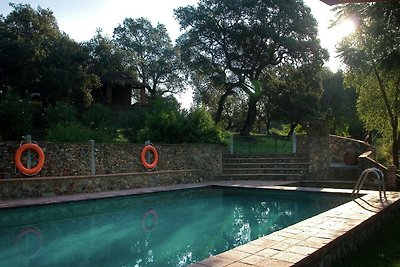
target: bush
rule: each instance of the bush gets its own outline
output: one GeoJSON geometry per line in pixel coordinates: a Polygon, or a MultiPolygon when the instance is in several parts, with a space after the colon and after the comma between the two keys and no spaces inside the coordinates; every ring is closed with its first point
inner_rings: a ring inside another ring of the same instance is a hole
{"type": "Polygon", "coordinates": [[[119,119],[119,126],[121,134],[130,142],[134,143],[139,141],[138,137],[139,135],[139,131],[143,129],[145,124],[145,121],[146,109],[142,108],[137,109],[131,110],[122,114],[121,115],[119,119]]]}
{"type": "Polygon", "coordinates": [[[66,102],[58,101],[56,104],[46,107],[44,111],[44,120],[47,127],[50,128],[59,124],[66,126],[66,125],[73,124],[78,122],[77,114],[78,114],[74,106],[66,102]]]}
{"type": "Polygon", "coordinates": [[[228,134],[222,130],[219,126],[215,124],[210,114],[203,108],[200,108],[193,111],[187,115],[185,122],[185,128],[183,132],[185,133],[184,140],[187,143],[206,143],[225,144],[228,138],[228,134]]]}
{"type": "Polygon", "coordinates": [[[22,99],[15,95],[10,93],[6,93],[0,100],[0,134],[3,140],[21,140],[21,137],[31,132],[32,128],[32,106],[30,102],[22,99]]]}
{"type": "Polygon", "coordinates": [[[147,140],[150,140],[154,142],[173,143],[180,143],[184,142],[185,133],[183,129],[184,117],[179,111],[163,111],[159,112],[153,112],[145,116],[145,128],[140,131],[138,136],[140,141],[143,142],[147,140]]]}
{"type": "Polygon", "coordinates": [[[99,143],[103,143],[112,142],[112,138],[109,133],[105,130],[98,129],[94,129],[86,126],[84,126],[78,123],[72,123],[67,125],[61,124],[63,123],[59,123],[50,127],[47,132],[46,140],[56,142],[86,142],[89,140],[94,140],[99,143]]]}
{"type": "Polygon", "coordinates": [[[149,140],[154,142],[171,143],[209,143],[222,144],[226,143],[228,136],[219,126],[215,124],[210,115],[205,109],[198,109],[186,114],[178,110],[172,110],[169,105],[167,110],[161,110],[155,109],[150,113],[146,115],[145,122],[145,128],[139,132],[139,140],[142,142],[149,140]]]}
{"type": "Polygon", "coordinates": [[[95,104],[91,105],[86,112],[84,112],[82,116],[81,121],[84,125],[89,126],[92,128],[106,127],[111,125],[111,119],[112,111],[107,107],[101,104],[95,104]]]}

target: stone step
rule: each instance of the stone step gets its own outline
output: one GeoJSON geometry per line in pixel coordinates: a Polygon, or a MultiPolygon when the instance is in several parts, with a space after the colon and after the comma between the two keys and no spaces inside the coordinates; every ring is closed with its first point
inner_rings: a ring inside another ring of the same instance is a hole
{"type": "Polygon", "coordinates": [[[280,162],[272,163],[255,163],[251,162],[253,163],[223,163],[223,169],[228,169],[237,168],[241,169],[242,168],[283,168],[281,169],[290,168],[308,168],[309,164],[308,162],[300,162],[284,163],[280,162]]]}
{"type": "Polygon", "coordinates": [[[304,178],[303,174],[295,173],[297,174],[260,174],[256,173],[258,174],[223,174],[217,177],[218,178],[222,180],[298,180],[296,181],[301,180],[304,178]]]}
{"type": "Polygon", "coordinates": [[[233,168],[229,169],[223,169],[223,174],[274,174],[294,174],[301,173],[299,174],[304,174],[309,170],[306,168],[233,168]]]}
{"type": "Polygon", "coordinates": [[[304,157],[300,158],[232,158],[226,159],[228,158],[223,158],[222,163],[225,164],[247,163],[298,163],[296,162],[304,163],[308,162],[308,158],[302,158],[304,157]]]}
{"type": "Polygon", "coordinates": [[[229,155],[231,154],[226,154],[222,157],[226,159],[243,158],[300,158],[304,157],[306,158],[309,156],[306,154],[237,154],[229,155]]]}

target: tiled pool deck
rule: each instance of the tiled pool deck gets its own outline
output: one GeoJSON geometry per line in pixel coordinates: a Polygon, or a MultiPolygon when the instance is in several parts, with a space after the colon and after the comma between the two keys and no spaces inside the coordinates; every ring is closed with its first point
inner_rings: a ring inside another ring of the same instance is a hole
{"type": "MultiPolygon", "coordinates": [[[[324,266],[329,265],[333,250],[340,246],[340,243],[347,242],[349,238],[357,237],[367,224],[370,224],[400,204],[400,192],[387,192],[387,203],[381,203],[378,192],[374,191],[362,191],[363,196],[357,199],[303,221],[233,249],[191,265],[193,267],[205,267],[210,266],[214,267],[227,266],[231,267],[270,266],[278,267],[295,266],[324,266]]],[[[156,187],[98,193],[15,200],[0,201],[0,209],[24,206],[37,205],[111,197],[193,188],[208,186],[225,186],[259,188],[270,188],[275,189],[345,193],[351,193],[351,190],[343,189],[330,189],[289,187],[290,181],[224,181],[220,182],[214,182],[156,187]]]]}

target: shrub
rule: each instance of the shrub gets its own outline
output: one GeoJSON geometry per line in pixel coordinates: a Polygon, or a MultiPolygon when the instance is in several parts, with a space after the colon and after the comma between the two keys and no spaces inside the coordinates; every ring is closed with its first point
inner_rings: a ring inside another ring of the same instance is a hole
{"type": "Polygon", "coordinates": [[[58,124],[64,125],[64,126],[78,122],[77,113],[75,107],[70,104],[66,102],[59,101],[52,105],[51,105],[45,108],[44,113],[44,120],[47,127],[50,128],[57,125],[58,124]]]}
{"type": "Polygon", "coordinates": [[[184,116],[178,111],[162,111],[160,112],[153,112],[146,115],[145,120],[145,128],[140,131],[138,138],[141,142],[148,140],[155,142],[172,143],[182,143],[184,140],[185,133],[183,130],[184,116]]]}
{"type": "Polygon", "coordinates": [[[137,109],[131,110],[122,114],[121,115],[119,119],[119,126],[121,134],[130,142],[134,143],[139,141],[138,137],[139,135],[139,131],[143,129],[145,124],[145,120],[146,110],[142,108],[137,109]]]}
{"type": "Polygon", "coordinates": [[[22,136],[31,132],[32,128],[32,107],[30,102],[22,99],[15,95],[10,93],[6,93],[0,100],[0,134],[3,140],[20,140],[22,136]]]}
{"type": "Polygon", "coordinates": [[[86,142],[89,140],[94,140],[99,143],[112,142],[112,138],[109,133],[105,130],[99,129],[95,129],[82,125],[78,123],[72,123],[67,125],[61,124],[63,123],[59,123],[50,127],[47,132],[46,140],[56,142],[86,142]]]}
{"type": "Polygon", "coordinates": [[[90,106],[87,111],[83,113],[81,120],[84,126],[85,125],[95,129],[100,127],[109,126],[111,125],[111,119],[112,111],[107,107],[101,104],[99,104],[95,103],[90,106]]]}
{"type": "Polygon", "coordinates": [[[180,105],[175,98],[171,97],[165,98],[157,98],[152,100],[152,105],[146,109],[142,108],[138,108],[125,113],[120,118],[120,126],[123,136],[131,142],[144,142],[151,139],[152,142],[171,143],[226,143],[227,135],[219,126],[215,124],[210,115],[205,109],[198,109],[188,113],[180,110],[180,105]]]}
{"type": "Polygon", "coordinates": [[[185,127],[184,131],[185,133],[185,137],[184,141],[187,143],[206,143],[225,144],[228,138],[228,134],[222,130],[219,126],[215,124],[210,114],[203,108],[200,108],[193,111],[187,115],[185,122],[185,127]]]}

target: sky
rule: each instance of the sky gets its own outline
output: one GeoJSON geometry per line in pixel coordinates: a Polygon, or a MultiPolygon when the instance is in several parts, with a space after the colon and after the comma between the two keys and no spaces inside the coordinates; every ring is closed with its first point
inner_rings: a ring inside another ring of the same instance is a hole
{"type": "MultiPolygon", "coordinates": [[[[128,17],[133,18],[144,17],[148,19],[155,25],[159,22],[165,25],[172,40],[174,40],[180,35],[179,24],[174,18],[173,11],[177,7],[197,4],[197,0],[91,0],[27,0],[23,1],[19,0],[0,0],[0,14],[6,16],[12,9],[8,4],[9,2],[16,3],[30,4],[34,8],[40,7],[52,10],[57,20],[60,30],[66,33],[72,38],[79,42],[91,39],[94,35],[97,28],[102,28],[104,34],[112,36],[113,29],[123,22],[124,18],[128,17]]],[[[345,35],[350,33],[354,29],[351,22],[345,23],[336,27],[330,28],[331,21],[335,19],[335,12],[331,11],[332,7],[325,4],[318,0],[304,0],[305,4],[311,8],[312,15],[317,19],[319,36],[322,47],[328,50],[330,57],[329,61],[324,64],[334,71],[342,67],[339,59],[336,57],[335,46],[345,35]]],[[[191,97],[190,90],[181,96],[181,101],[184,102],[183,106],[189,108],[191,103],[186,103],[191,97]]]]}

